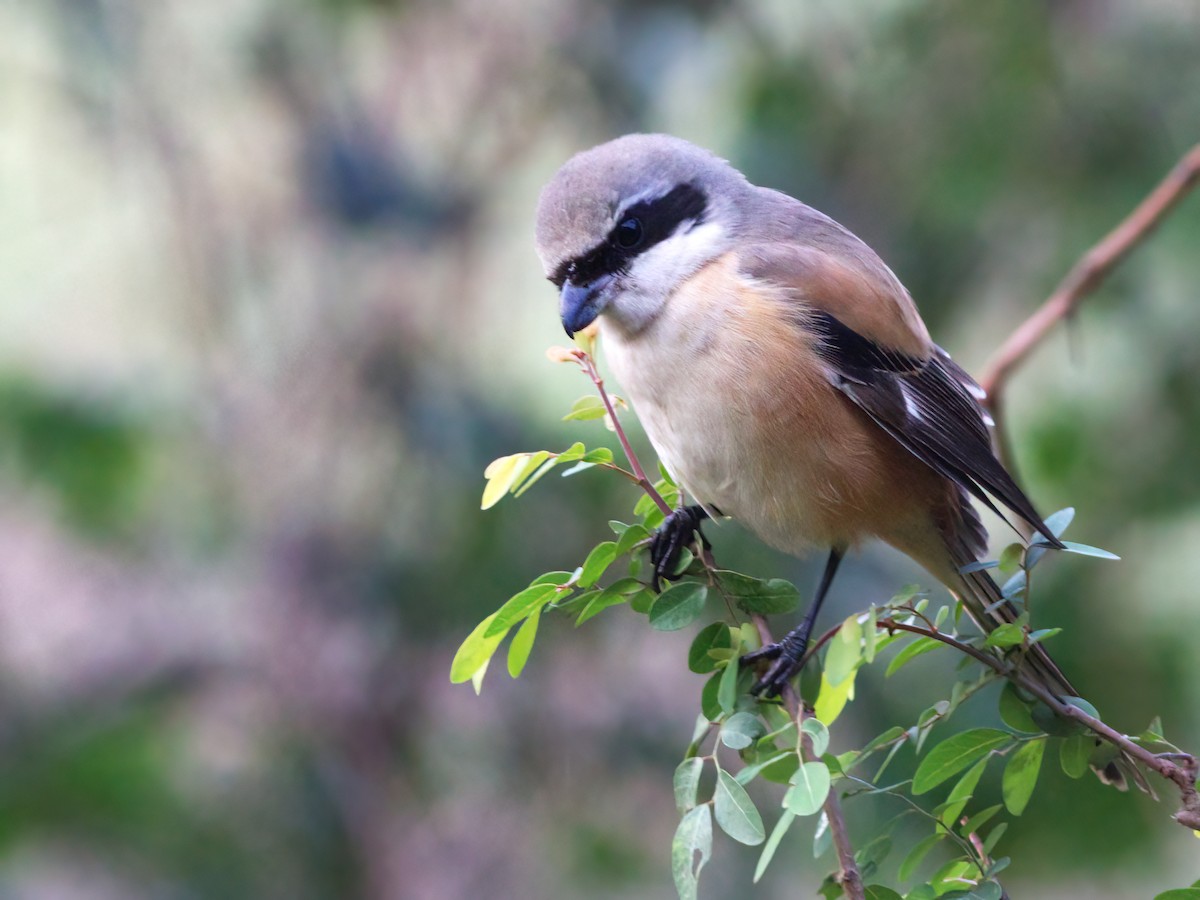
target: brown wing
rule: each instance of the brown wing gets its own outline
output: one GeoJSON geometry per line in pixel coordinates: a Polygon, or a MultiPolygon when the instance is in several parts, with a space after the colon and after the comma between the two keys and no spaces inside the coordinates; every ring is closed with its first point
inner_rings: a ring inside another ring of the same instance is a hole
{"type": "Polygon", "coordinates": [[[988,428],[990,421],[977,398],[982,392],[977,385],[942,349],[930,343],[926,354],[915,354],[906,349],[928,340],[922,323],[918,334],[909,329],[901,342],[885,342],[881,335],[895,337],[916,313],[906,293],[897,294],[890,285],[903,292],[893,277],[885,281],[869,268],[856,277],[840,274],[853,267],[835,260],[814,264],[812,257],[820,253],[807,248],[802,264],[777,265],[783,256],[779,250],[751,254],[756,263],[747,273],[782,288],[795,303],[795,324],[818,337],[815,348],[827,366],[830,382],[909,452],[999,514],[992,498],[1018,515],[1056,547],[1061,545],[994,454],[988,428]],[[850,323],[854,321],[877,337],[869,337],[850,323]]]}

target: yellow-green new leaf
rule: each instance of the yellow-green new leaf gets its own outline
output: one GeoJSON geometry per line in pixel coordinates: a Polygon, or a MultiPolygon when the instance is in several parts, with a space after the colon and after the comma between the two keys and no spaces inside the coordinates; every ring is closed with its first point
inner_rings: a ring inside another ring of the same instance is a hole
{"type": "Polygon", "coordinates": [[[518,630],[510,645],[507,660],[507,665],[510,676],[515,679],[521,674],[529,657],[536,636],[541,609],[539,609],[529,616],[518,630]]]}
{"type": "Polygon", "coordinates": [[[509,490],[530,454],[521,453],[499,458],[490,463],[484,471],[484,475],[487,481],[481,502],[481,509],[485,510],[495,505],[509,490]]]}
{"type": "Polygon", "coordinates": [[[862,631],[856,615],[846,618],[837,634],[830,640],[825,662],[824,675],[832,687],[841,684],[855,669],[860,659],[862,631]]]}
{"type": "Polygon", "coordinates": [[[822,673],[820,688],[817,699],[814,705],[814,713],[817,718],[828,726],[833,724],[847,703],[854,695],[854,686],[857,670],[853,670],[850,675],[837,685],[832,685],[824,673],[822,673]]]}
{"type": "Polygon", "coordinates": [[[450,677],[451,682],[457,684],[469,681],[480,669],[484,668],[507,633],[507,628],[489,637],[487,633],[497,614],[492,614],[483,620],[460,646],[452,662],[450,677]]]}
{"type": "Polygon", "coordinates": [[[524,619],[551,601],[559,592],[559,587],[553,584],[535,584],[512,597],[494,614],[485,634],[489,638],[507,631],[511,626],[524,619]]]}

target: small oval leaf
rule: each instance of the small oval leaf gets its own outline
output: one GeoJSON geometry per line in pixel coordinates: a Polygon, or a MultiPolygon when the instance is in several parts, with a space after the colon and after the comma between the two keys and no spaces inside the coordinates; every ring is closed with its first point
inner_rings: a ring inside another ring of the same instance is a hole
{"type": "Polygon", "coordinates": [[[696,619],[703,610],[707,595],[707,586],[694,582],[684,582],[673,586],[658,596],[649,612],[649,621],[652,628],[661,631],[674,631],[685,627],[696,619]]]}
{"type": "Polygon", "coordinates": [[[954,735],[933,748],[922,761],[913,777],[912,790],[913,795],[918,795],[926,792],[974,763],[984,755],[1010,741],[1012,737],[1009,733],[991,728],[976,728],[954,735]]]}
{"type": "Polygon", "coordinates": [[[799,816],[813,815],[821,809],[828,795],[831,785],[831,776],[828,768],[823,762],[813,761],[802,764],[791,777],[791,786],[784,796],[784,807],[799,816]]]}
{"type": "Polygon", "coordinates": [[[1046,743],[1046,738],[1038,738],[1025,743],[1014,752],[1005,767],[1002,782],[1003,799],[1006,807],[1014,815],[1020,815],[1025,808],[1034,790],[1042,762],[1046,743]]]}
{"type": "Polygon", "coordinates": [[[718,825],[733,839],[748,845],[756,845],[763,842],[766,836],[761,816],[743,787],[726,771],[718,770],[718,779],[714,801],[714,811],[718,825]]]}

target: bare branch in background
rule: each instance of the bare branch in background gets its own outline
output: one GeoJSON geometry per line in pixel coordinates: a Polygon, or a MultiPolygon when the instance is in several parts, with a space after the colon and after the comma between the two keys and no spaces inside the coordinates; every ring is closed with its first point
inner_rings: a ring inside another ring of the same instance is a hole
{"type": "Polygon", "coordinates": [[[1113,269],[1159,225],[1177,204],[1200,180],[1200,144],[1196,144],[1173,168],[1157,187],[1114,229],[1079,260],[1041,307],[1013,332],[995,353],[979,382],[987,393],[986,401],[998,423],[1004,390],[1013,372],[1045,338],[1055,325],[1072,314],[1084,298],[1096,290],[1113,269]]]}

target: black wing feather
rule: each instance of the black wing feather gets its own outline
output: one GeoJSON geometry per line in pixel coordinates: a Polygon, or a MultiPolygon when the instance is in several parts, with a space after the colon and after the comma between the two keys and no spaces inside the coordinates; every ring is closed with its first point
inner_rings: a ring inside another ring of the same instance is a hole
{"type": "Polygon", "coordinates": [[[879,347],[825,312],[813,311],[811,323],[821,337],[817,350],[832,369],[834,385],[912,454],[999,514],[993,498],[1019,516],[1054,546],[1062,546],[994,454],[988,429],[989,418],[972,392],[980,392],[974,381],[939,348],[925,361],[879,347]]]}

